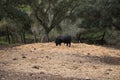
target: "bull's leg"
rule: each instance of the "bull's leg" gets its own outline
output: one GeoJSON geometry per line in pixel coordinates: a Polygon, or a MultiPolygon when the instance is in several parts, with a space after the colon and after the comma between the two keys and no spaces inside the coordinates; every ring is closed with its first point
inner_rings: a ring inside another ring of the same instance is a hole
{"type": "Polygon", "coordinates": [[[71,46],[71,42],[69,42],[69,48],[71,46]]]}
{"type": "Polygon", "coordinates": [[[68,47],[68,42],[67,45],[68,47]]]}

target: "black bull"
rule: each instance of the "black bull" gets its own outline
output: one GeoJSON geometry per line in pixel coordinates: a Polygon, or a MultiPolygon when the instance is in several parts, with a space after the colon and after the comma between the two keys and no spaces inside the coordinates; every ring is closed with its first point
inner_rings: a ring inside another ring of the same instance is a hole
{"type": "Polygon", "coordinates": [[[63,43],[70,47],[71,45],[71,36],[58,36],[55,41],[56,45],[57,46],[62,44],[60,43],[63,43]]]}

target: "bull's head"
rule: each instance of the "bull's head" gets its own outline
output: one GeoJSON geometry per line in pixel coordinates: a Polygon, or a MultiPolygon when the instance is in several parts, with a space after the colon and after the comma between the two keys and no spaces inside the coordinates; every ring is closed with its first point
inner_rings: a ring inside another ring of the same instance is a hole
{"type": "Polygon", "coordinates": [[[55,40],[56,46],[61,45],[61,40],[59,39],[57,39],[55,40]]]}

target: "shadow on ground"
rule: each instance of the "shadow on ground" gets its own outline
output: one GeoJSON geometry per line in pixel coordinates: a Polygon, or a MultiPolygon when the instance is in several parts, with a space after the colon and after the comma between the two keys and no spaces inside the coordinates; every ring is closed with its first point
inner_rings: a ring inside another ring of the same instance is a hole
{"type": "MultiPolygon", "coordinates": [[[[72,78],[65,78],[61,76],[58,75],[46,74],[44,72],[36,73],[30,73],[16,72],[8,71],[0,70],[0,80],[86,80],[86,79],[72,78]]],[[[93,79],[92,78],[92,80],[93,80],[93,79]]]]}
{"type": "Polygon", "coordinates": [[[0,50],[12,49],[13,48],[17,46],[26,45],[24,44],[9,44],[5,45],[0,45],[0,50]]]}
{"type": "Polygon", "coordinates": [[[112,65],[120,65],[120,57],[113,57],[107,56],[103,56],[100,60],[101,62],[112,65]]]}
{"type": "Polygon", "coordinates": [[[96,56],[87,56],[88,60],[92,62],[99,62],[111,65],[120,65],[120,57],[116,57],[108,56],[104,56],[100,57],[96,56]]]}
{"type": "Polygon", "coordinates": [[[97,45],[95,46],[100,46],[105,47],[111,49],[113,49],[120,50],[120,46],[118,45],[97,45]]]}

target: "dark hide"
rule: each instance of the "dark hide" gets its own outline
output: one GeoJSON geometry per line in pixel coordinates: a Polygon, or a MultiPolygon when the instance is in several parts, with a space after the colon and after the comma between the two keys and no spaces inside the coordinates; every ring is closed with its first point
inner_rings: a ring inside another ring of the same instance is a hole
{"type": "Polygon", "coordinates": [[[62,44],[60,43],[63,43],[70,47],[71,45],[71,36],[58,36],[55,41],[56,45],[57,46],[62,44]]]}

